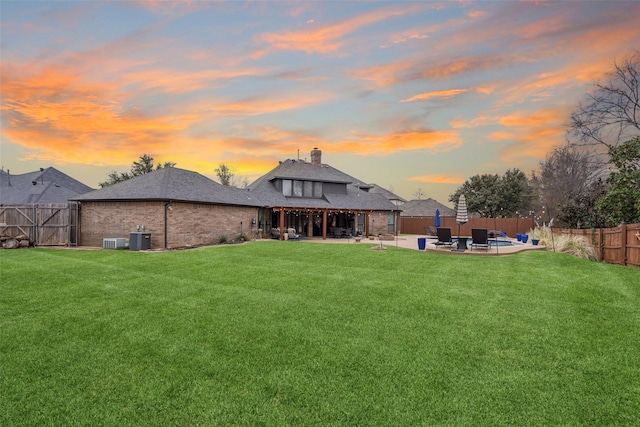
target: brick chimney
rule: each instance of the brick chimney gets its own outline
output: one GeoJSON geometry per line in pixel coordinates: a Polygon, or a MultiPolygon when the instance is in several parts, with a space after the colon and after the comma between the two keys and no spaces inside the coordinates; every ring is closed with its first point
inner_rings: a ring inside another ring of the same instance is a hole
{"type": "Polygon", "coordinates": [[[314,148],[311,152],[311,161],[312,165],[319,166],[321,166],[321,158],[322,152],[318,148],[314,148]]]}

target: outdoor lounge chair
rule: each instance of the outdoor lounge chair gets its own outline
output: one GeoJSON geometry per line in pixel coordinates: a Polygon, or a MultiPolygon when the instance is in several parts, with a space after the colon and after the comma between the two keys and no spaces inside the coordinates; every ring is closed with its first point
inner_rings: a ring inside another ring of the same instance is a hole
{"type": "Polygon", "coordinates": [[[301,235],[296,233],[295,229],[293,228],[288,228],[287,230],[288,236],[288,240],[300,240],[301,235]]]}
{"type": "Polygon", "coordinates": [[[430,236],[436,236],[437,234],[436,227],[432,226],[426,226],[425,229],[425,235],[430,236]]]}
{"type": "Polygon", "coordinates": [[[437,234],[438,240],[436,243],[436,247],[441,246],[450,246],[454,244],[454,243],[451,236],[451,229],[449,228],[437,228],[437,234]]]}
{"type": "Polygon", "coordinates": [[[473,228],[471,231],[472,236],[471,251],[474,247],[478,247],[485,248],[487,251],[490,247],[490,243],[488,239],[488,229],[473,228]]]}

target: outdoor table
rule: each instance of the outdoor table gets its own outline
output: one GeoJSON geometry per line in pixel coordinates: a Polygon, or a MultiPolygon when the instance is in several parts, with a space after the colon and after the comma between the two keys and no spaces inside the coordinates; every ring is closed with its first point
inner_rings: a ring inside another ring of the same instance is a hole
{"type": "Polygon", "coordinates": [[[464,251],[468,249],[467,242],[470,237],[468,236],[460,236],[456,238],[457,240],[457,249],[453,249],[456,251],[464,251]]]}

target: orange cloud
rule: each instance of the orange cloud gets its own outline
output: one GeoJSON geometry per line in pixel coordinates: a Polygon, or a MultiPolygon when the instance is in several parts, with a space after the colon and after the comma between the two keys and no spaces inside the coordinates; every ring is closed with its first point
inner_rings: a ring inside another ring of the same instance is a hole
{"type": "Polygon", "coordinates": [[[426,100],[434,98],[438,98],[445,99],[453,97],[458,95],[467,91],[467,89],[448,89],[450,90],[435,91],[419,94],[401,101],[402,102],[412,102],[422,100],[426,100]]]}
{"type": "Polygon", "coordinates": [[[65,163],[73,162],[94,164],[117,163],[127,163],[144,153],[153,154],[165,152],[180,141],[182,134],[200,119],[200,115],[187,111],[173,112],[169,110],[163,114],[149,115],[128,104],[127,94],[121,91],[118,85],[105,81],[91,82],[82,80],[70,69],[55,66],[45,67],[30,74],[14,64],[2,64],[2,138],[9,142],[29,149],[28,157],[65,163]]]}
{"type": "Polygon", "coordinates": [[[125,81],[135,84],[144,90],[161,91],[165,93],[179,93],[194,92],[211,86],[212,82],[252,76],[263,76],[271,71],[267,69],[251,68],[239,68],[235,69],[216,69],[191,72],[193,71],[184,72],[166,69],[154,69],[138,72],[123,73],[123,77],[125,81]]]}
{"type": "Polygon", "coordinates": [[[413,181],[426,183],[433,184],[461,184],[465,182],[465,178],[457,176],[441,174],[436,174],[434,175],[429,175],[415,176],[406,179],[409,181],[413,181]]]}
{"type": "Polygon", "coordinates": [[[497,55],[491,56],[472,56],[449,59],[444,59],[438,62],[433,62],[426,64],[421,60],[402,60],[381,65],[352,71],[351,75],[355,78],[372,81],[382,87],[401,82],[408,82],[420,80],[439,79],[446,79],[465,73],[485,71],[504,66],[512,59],[497,55]]]}
{"type": "Polygon", "coordinates": [[[270,49],[281,50],[295,50],[304,51],[308,53],[331,53],[337,51],[342,47],[343,43],[342,39],[347,35],[354,32],[363,27],[371,25],[394,16],[403,15],[407,11],[399,10],[384,9],[370,12],[327,26],[306,28],[302,30],[279,33],[264,33],[258,37],[258,41],[268,44],[270,49]]]}
{"type": "Polygon", "coordinates": [[[300,94],[282,96],[271,98],[256,98],[233,102],[221,103],[211,106],[215,114],[226,116],[253,116],[282,111],[305,108],[324,103],[332,99],[333,95],[326,93],[310,93],[300,97],[300,94]]]}
{"type": "Polygon", "coordinates": [[[497,122],[508,128],[510,132],[497,132],[492,135],[494,140],[512,140],[512,143],[501,149],[500,158],[507,162],[527,161],[533,158],[544,158],[552,149],[565,141],[566,125],[565,121],[569,114],[568,110],[561,107],[537,110],[531,113],[518,112],[497,118],[497,122]]]}
{"type": "Polygon", "coordinates": [[[452,150],[461,146],[462,142],[459,135],[456,131],[413,130],[395,132],[383,135],[361,134],[352,139],[335,143],[341,152],[349,152],[361,155],[386,155],[402,151],[426,150],[434,152],[444,152],[452,150]]]}

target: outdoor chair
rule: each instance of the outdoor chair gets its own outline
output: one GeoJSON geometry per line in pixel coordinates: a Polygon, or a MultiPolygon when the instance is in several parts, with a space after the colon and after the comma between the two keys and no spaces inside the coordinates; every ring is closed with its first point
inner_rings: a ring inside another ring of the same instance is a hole
{"type": "Polygon", "coordinates": [[[300,240],[301,235],[296,233],[295,229],[293,228],[288,228],[287,230],[288,236],[288,240],[300,240]]]}
{"type": "Polygon", "coordinates": [[[426,226],[425,229],[425,235],[430,236],[436,236],[437,234],[436,227],[432,226],[426,226]]]}
{"type": "Polygon", "coordinates": [[[490,248],[490,243],[488,239],[488,229],[473,228],[471,231],[472,236],[471,251],[475,247],[479,247],[483,248],[487,250],[490,248]]]}
{"type": "Polygon", "coordinates": [[[280,229],[278,228],[271,228],[271,238],[274,239],[280,239],[280,229]]]}
{"type": "Polygon", "coordinates": [[[440,246],[450,246],[454,244],[454,243],[451,236],[451,229],[447,227],[447,228],[442,227],[444,228],[437,228],[436,233],[437,231],[437,236],[438,240],[436,243],[436,248],[440,246]]]}

